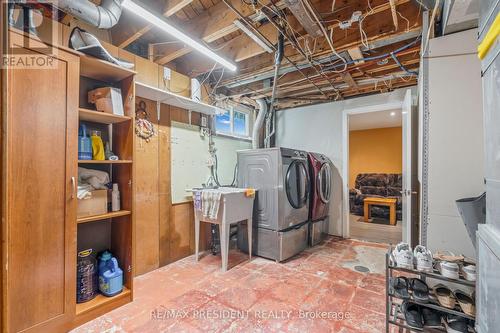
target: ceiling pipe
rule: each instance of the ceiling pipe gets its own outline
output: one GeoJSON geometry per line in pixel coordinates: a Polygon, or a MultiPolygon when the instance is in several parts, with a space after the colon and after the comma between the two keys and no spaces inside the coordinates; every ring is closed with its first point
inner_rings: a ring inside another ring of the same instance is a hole
{"type": "Polygon", "coordinates": [[[108,29],[116,25],[120,18],[122,11],[122,4],[125,0],[102,0],[101,5],[99,6],[87,0],[80,0],[76,1],[72,0],[57,0],[54,4],[63,11],[87,23],[100,29],[108,29]]]}
{"type": "Polygon", "coordinates": [[[265,100],[266,99],[258,99],[256,101],[259,106],[259,111],[253,128],[252,137],[252,145],[253,149],[257,149],[260,148],[260,133],[264,123],[266,116],[268,108],[267,104],[265,100]]]}

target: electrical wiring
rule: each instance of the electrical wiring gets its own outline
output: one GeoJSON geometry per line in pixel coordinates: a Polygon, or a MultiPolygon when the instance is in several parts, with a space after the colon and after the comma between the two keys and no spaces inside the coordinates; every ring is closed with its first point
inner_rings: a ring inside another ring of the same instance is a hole
{"type": "Polygon", "coordinates": [[[394,52],[391,52],[390,54],[392,58],[401,69],[405,72],[410,75],[413,75],[418,76],[418,73],[409,70],[404,67],[398,59],[394,52]]]}
{"type": "Polygon", "coordinates": [[[330,37],[328,34],[320,20],[317,16],[309,1],[300,0],[301,3],[310,19],[315,21],[317,22],[333,53],[336,56],[343,61],[345,66],[342,70],[334,70],[334,72],[339,73],[344,72],[347,68],[347,61],[341,56],[338,53],[333,45],[333,42],[331,37],[333,33],[333,28],[330,35],[330,37]]]}
{"type": "Polygon", "coordinates": [[[406,31],[407,33],[410,29],[410,21],[398,11],[396,11],[399,16],[404,20],[406,21],[407,25],[406,31]]]}

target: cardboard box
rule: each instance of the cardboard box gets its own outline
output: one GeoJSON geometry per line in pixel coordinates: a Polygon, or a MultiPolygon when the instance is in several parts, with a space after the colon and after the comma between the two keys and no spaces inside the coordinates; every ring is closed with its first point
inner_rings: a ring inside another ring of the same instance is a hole
{"type": "Polygon", "coordinates": [[[99,88],[88,92],[88,102],[96,105],[96,109],[101,112],[109,113],[123,116],[124,114],[122,97],[121,90],[117,88],[109,87],[99,88]]]}
{"type": "Polygon", "coordinates": [[[96,190],[92,192],[92,197],[89,199],[78,200],[77,206],[77,217],[79,218],[96,215],[105,214],[108,212],[108,190],[96,190]]]}

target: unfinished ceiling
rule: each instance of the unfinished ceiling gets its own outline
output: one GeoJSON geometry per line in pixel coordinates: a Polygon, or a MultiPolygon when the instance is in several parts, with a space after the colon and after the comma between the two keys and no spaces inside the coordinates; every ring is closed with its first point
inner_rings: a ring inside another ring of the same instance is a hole
{"type": "Polygon", "coordinates": [[[228,97],[239,102],[254,105],[254,99],[271,96],[275,58],[274,54],[280,31],[285,37],[284,57],[277,81],[277,109],[346,98],[391,90],[416,84],[416,72],[419,66],[420,36],[423,10],[417,1],[405,0],[284,0],[280,1],[268,0],[154,0],[141,3],[191,36],[238,65],[238,70],[234,73],[225,72],[211,60],[161,32],[126,10],[120,21],[111,31],[113,44],[136,52],[160,64],[174,67],[181,72],[209,84],[213,101],[228,97]]]}

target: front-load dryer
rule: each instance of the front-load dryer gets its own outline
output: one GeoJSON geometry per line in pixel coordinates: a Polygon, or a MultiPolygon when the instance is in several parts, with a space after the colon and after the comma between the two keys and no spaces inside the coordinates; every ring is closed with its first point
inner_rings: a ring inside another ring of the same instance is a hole
{"type": "MultiPolygon", "coordinates": [[[[286,259],[303,250],[307,245],[308,227],[310,179],[307,153],[303,151],[284,148],[270,148],[238,151],[238,186],[242,187],[255,188],[257,193],[254,203],[253,224],[256,229],[254,233],[254,248],[257,255],[281,261],[286,259]]],[[[247,241],[244,230],[240,230],[238,237],[238,244],[243,251],[247,249],[247,241]]],[[[244,224],[240,229],[246,228],[244,224]]]]}
{"type": "Polygon", "coordinates": [[[325,155],[317,153],[308,153],[308,157],[311,183],[310,190],[310,204],[309,217],[310,221],[309,240],[310,245],[313,246],[320,242],[325,237],[328,232],[329,217],[329,208],[332,191],[332,163],[325,155]]]}

